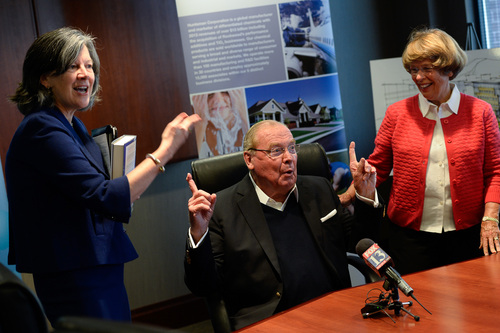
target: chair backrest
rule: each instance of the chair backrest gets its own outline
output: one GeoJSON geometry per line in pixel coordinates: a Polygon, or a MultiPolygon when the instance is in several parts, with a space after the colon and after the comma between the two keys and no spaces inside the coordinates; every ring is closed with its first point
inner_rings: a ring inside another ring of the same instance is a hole
{"type": "MultiPolygon", "coordinates": [[[[192,161],[191,166],[193,179],[199,188],[210,193],[215,193],[240,181],[248,172],[243,156],[243,152],[238,152],[192,161]]],[[[297,171],[299,175],[312,175],[321,176],[331,180],[332,178],[329,162],[323,147],[318,143],[311,143],[307,144],[301,144],[298,154],[297,171]]]]}
{"type": "Polygon", "coordinates": [[[0,332],[5,333],[16,333],[20,332],[41,333],[48,333],[48,327],[45,315],[42,307],[38,299],[32,291],[26,286],[24,282],[20,279],[4,265],[0,263],[0,332]]]}

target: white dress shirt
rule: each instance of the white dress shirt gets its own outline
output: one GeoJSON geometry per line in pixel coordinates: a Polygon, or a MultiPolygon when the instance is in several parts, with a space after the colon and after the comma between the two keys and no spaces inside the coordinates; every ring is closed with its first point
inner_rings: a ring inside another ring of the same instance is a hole
{"type": "Polygon", "coordinates": [[[428,163],[426,175],[425,194],[422,221],[420,231],[439,233],[456,230],[453,215],[448,161],[444,136],[442,126],[440,119],[448,117],[453,114],[457,114],[460,102],[460,93],[456,85],[452,84],[452,93],[448,101],[440,105],[439,108],[434,104],[430,102],[420,93],[419,96],[419,106],[423,116],[429,119],[436,121],[428,157],[428,163]]]}

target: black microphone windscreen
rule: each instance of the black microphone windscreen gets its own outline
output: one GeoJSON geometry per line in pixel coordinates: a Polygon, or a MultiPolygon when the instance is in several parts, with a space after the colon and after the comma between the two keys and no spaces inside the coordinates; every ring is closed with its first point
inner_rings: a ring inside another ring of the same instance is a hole
{"type": "Polygon", "coordinates": [[[366,238],[364,238],[358,242],[355,249],[358,256],[362,257],[363,253],[374,244],[374,241],[370,239],[366,238]]]}

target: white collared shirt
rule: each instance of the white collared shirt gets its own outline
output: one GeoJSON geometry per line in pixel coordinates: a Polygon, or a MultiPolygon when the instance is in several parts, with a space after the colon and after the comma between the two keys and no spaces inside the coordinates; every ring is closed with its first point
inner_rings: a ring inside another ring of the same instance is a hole
{"type": "Polygon", "coordinates": [[[289,199],[291,194],[294,193],[295,197],[298,203],[299,198],[298,189],[295,183],[294,186],[287,196],[284,202],[278,202],[271,198],[266,194],[264,192],[255,182],[253,179],[252,175],[250,173],[250,178],[253,184],[260,203],[280,211],[284,210],[289,199]]]}
{"type": "MultiPolygon", "coordinates": [[[[265,194],[257,185],[250,174],[250,178],[256,190],[257,195],[259,199],[260,203],[270,207],[278,210],[283,211],[289,198],[292,192],[294,194],[298,203],[299,197],[298,189],[296,183],[283,203],[278,202],[274,200],[265,194]]],[[[379,204],[377,192],[375,189],[375,199],[373,200],[360,195],[356,191],[356,197],[363,202],[375,208],[379,207],[379,204]]]]}
{"type": "Polygon", "coordinates": [[[460,93],[455,85],[451,83],[452,93],[448,101],[440,105],[439,108],[434,104],[430,102],[420,93],[419,96],[419,106],[422,113],[423,117],[436,121],[428,157],[428,163],[426,175],[425,194],[422,221],[420,229],[422,231],[438,233],[456,230],[453,216],[448,160],[443,130],[440,119],[448,117],[453,114],[457,114],[460,102],[460,93]]]}

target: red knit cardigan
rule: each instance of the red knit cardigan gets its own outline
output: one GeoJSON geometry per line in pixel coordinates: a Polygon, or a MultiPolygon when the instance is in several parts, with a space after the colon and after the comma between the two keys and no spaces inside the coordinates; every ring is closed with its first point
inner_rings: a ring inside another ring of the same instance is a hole
{"type": "MultiPolygon", "coordinates": [[[[471,96],[462,93],[458,113],[441,120],[447,151],[453,214],[457,230],[465,229],[481,222],[486,202],[500,202],[500,135],[498,122],[490,104],[471,96]]],[[[423,207],[427,164],[435,122],[422,116],[418,103],[418,95],[395,103],[388,108],[375,140],[375,148],[368,161],[377,168],[377,185],[385,181],[393,170],[393,184],[387,209],[387,213],[392,222],[400,226],[420,230],[423,207]]]]}

